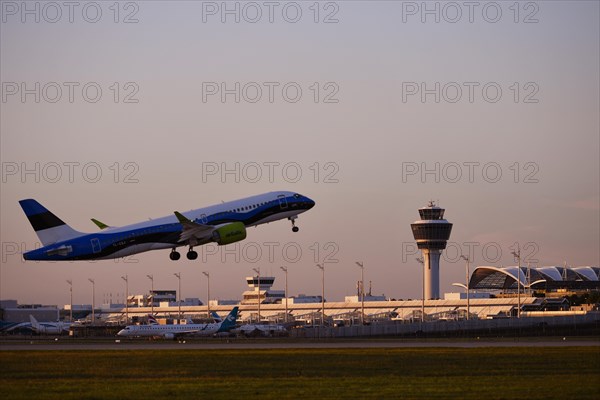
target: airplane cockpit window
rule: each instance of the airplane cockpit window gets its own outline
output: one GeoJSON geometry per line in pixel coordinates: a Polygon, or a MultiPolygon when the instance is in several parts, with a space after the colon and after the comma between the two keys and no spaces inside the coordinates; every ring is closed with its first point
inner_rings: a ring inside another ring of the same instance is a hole
{"type": "Polygon", "coordinates": [[[300,194],[297,193],[293,195],[295,198],[300,198],[301,197],[300,194]]]}

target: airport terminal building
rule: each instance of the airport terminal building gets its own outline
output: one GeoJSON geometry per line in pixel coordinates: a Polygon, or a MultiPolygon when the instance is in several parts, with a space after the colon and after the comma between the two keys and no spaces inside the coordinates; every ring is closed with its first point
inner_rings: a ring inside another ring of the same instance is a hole
{"type": "Polygon", "coordinates": [[[569,302],[562,299],[569,294],[580,294],[600,290],[600,268],[587,266],[570,268],[557,266],[532,268],[513,266],[503,267],[479,266],[472,272],[469,282],[469,295],[467,300],[466,292],[445,294],[444,299],[426,300],[394,300],[365,294],[363,303],[362,296],[347,296],[344,301],[336,302],[328,301],[322,302],[321,296],[305,296],[286,297],[284,291],[271,289],[275,281],[274,277],[256,277],[245,277],[249,289],[242,293],[243,299],[238,301],[226,301],[210,300],[208,305],[177,304],[172,302],[151,308],[150,305],[124,308],[103,309],[103,319],[110,323],[123,324],[127,314],[142,321],[150,313],[169,320],[176,320],[181,310],[181,317],[195,320],[210,319],[209,310],[223,315],[228,313],[234,305],[238,305],[240,310],[238,319],[245,323],[295,323],[301,325],[351,325],[360,323],[363,317],[366,322],[390,321],[403,322],[449,320],[507,318],[518,314],[518,310],[525,312],[570,312],[569,302]]]}

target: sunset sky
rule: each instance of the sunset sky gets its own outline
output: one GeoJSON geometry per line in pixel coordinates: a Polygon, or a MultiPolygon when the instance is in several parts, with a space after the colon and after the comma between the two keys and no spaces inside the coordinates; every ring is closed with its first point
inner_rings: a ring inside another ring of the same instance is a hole
{"type": "Polygon", "coordinates": [[[91,278],[96,280],[96,305],[112,296],[114,302],[126,289],[120,276],[129,275],[129,293],[146,293],[151,286],[146,274],[153,274],[156,289],[177,289],[176,271],[182,274],[182,296],[206,298],[205,270],[211,273],[211,298],[239,299],[253,267],[276,277],[275,289],[284,289],[283,265],[289,268],[289,294],[321,294],[321,273],[315,263],[326,263],[326,298],[334,301],[355,293],[360,271],[354,261],[365,262],[365,281],[372,281],[373,293],[399,299],[421,298],[421,273],[409,224],[419,218],[417,209],[433,199],[446,209],[446,218],[454,224],[448,249],[441,262],[441,293],[453,291],[452,282],[464,282],[465,265],[459,253],[469,254],[475,265],[515,265],[511,252],[520,246],[524,260],[532,265],[598,265],[600,261],[600,78],[600,5],[594,1],[478,2],[470,8],[462,3],[385,1],[283,2],[223,2],[159,1],[78,3],[70,8],[61,3],[1,1],[0,76],[2,83],[0,134],[2,173],[0,213],[1,229],[0,299],[15,299],[22,303],[67,304],[69,300],[67,278],[73,281],[74,303],[91,304],[91,278]],[[246,241],[225,248],[207,247],[196,261],[170,261],[166,250],[139,254],[124,260],[85,262],[24,262],[20,253],[38,246],[38,239],[19,206],[19,199],[35,198],[78,231],[94,232],[91,217],[119,226],[274,190],[296,191],[316,200],[316,207],[298,218],[299,233],[292,233],[288,220],[249,229],[246,241]]]}

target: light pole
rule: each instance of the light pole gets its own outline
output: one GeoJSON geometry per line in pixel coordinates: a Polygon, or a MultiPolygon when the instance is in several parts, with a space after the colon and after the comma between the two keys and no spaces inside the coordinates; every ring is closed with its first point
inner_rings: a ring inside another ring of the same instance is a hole
{"type": "Polygon", "coordinates": [[[513,250],[512,255],[518,260],[517,281],[518,302],[517,317],[518,318],[520,318],[520,278],[521,268],[520,270],[521,265],[521,261],[520,248],[518,248],[516,252],[514,251],[513,250]]]}
{"type": "Polygon", "coordinates": [[[469,266],[470,258],[466,256],[462,255],[459,257],[466,261],[466,285],[467,305],[467,314],[466,319],[469,320],[470,312],[470,302],[469,297],[470,299],[469,280],[469,266]]]}
{"type": "Polygon", "coordinates": [[[364,264],[361,262],[356,262],[356,265],[360,267],[361,271],[361,323],[363,326],[365,322],[364,303],[364,264]]]}
{"type": "Polygon", "coordinates": [[[121,276],[121,278],[125,281],[126,289],[126,299],[125,297],[126,305],[126,324],[129,323],[128,312],[128,293],[129,295],[128,288],[128,275],[126,274],[125,276],[121,276]]]}
{"type": "Polygon", "coordinates": [[[527,278],[526,280],[529,285],[527,293],[528,297],[531,297],[531,275],[530,264],[528,261],[527,266],[527,278]]]}
{"type": "Polygon", "coordinates": [[[315,265],[322,271],[322,326],[326,325],[325,324],[325,296],[324,298],[325,292],[325,267],[320,264],[315,265]]]}
{"type": "Polygon", "coordinates": [[[258,320],[258,324],[260,324],[261,320],[261,306],[260,308],[261,300],[261,295],[260,272],[260,268],[253,268],[253,271],[257,273],[258,284],[257,303],[258,320]]]}
{"type": "Polygon", "coordinates": [[[70,317],[69,321],[72,322],[73,320],[73,314],[72,310],[73,306],[73,289],[72,280],[66,280],[66,281],[70,286],[70,317]]]}
{"type": "Polygon", "coordinates": [[[424,266],[422,268],[423,273],[422,278],[422,305],[421,309],[422,313],[421,322],[424,322],[424,312],[425,306],[424,308],[425,298],[425,278],[424,261],[423,257],[419,257],[415,260],[424,266]]]}
{"type": "Polygon", "coordinates": [[[154,292],[153,279],[153,275],[149,274],[151,275],[147,275],[151,282],[151,312],[153,316],[154,314],[154,292]]]}
{"type": "MultiPolygon", "coordinates": [[[[180,272],[172,274],[178,278],[178,295],[179,299],[178,304],[178,324],[180,324],[181,314],[181,274],[180,272]]],[[[176,295],[176,299],[177,301],[177,297],[176,295]]]]}
{"type": "Polygon", "coordinates": [[[288,321],[288,271],[287,267],[281,266],[280,269],[285,272],[285,293],[284,297],[285,303],[285,323],[289,322],[288,321]]]}
{"type": "Polygon", "coordinates": [[[209,272],[205,272],[204,270],[203,275],[205,275],[207,278],[207,313],[210,319],[210,276],[209,272]]]}
{"type": "Polygon", "coordinates": [[[92,325],[96,324],[95,323],[95,282],[93,279],[89,278],[88,277],[88,281],[92,283],[92,325]]]}

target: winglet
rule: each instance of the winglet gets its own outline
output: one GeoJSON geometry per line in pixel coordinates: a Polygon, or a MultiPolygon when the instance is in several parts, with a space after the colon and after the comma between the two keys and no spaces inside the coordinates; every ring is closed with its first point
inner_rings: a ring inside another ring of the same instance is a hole
{"type": "Polygon", "coordinates": [[[193,222],[187,218],[183,215],[177,211],[174,211],[174,213],[180,223],[182,223],[193,222]]]}
{"type": "Polygon", "coordinates": [[[110,227],[109,226],[100,221],[93,218],[91,218],[91,221],[97,226],[101,229],[105,229],[110,227]]]}

